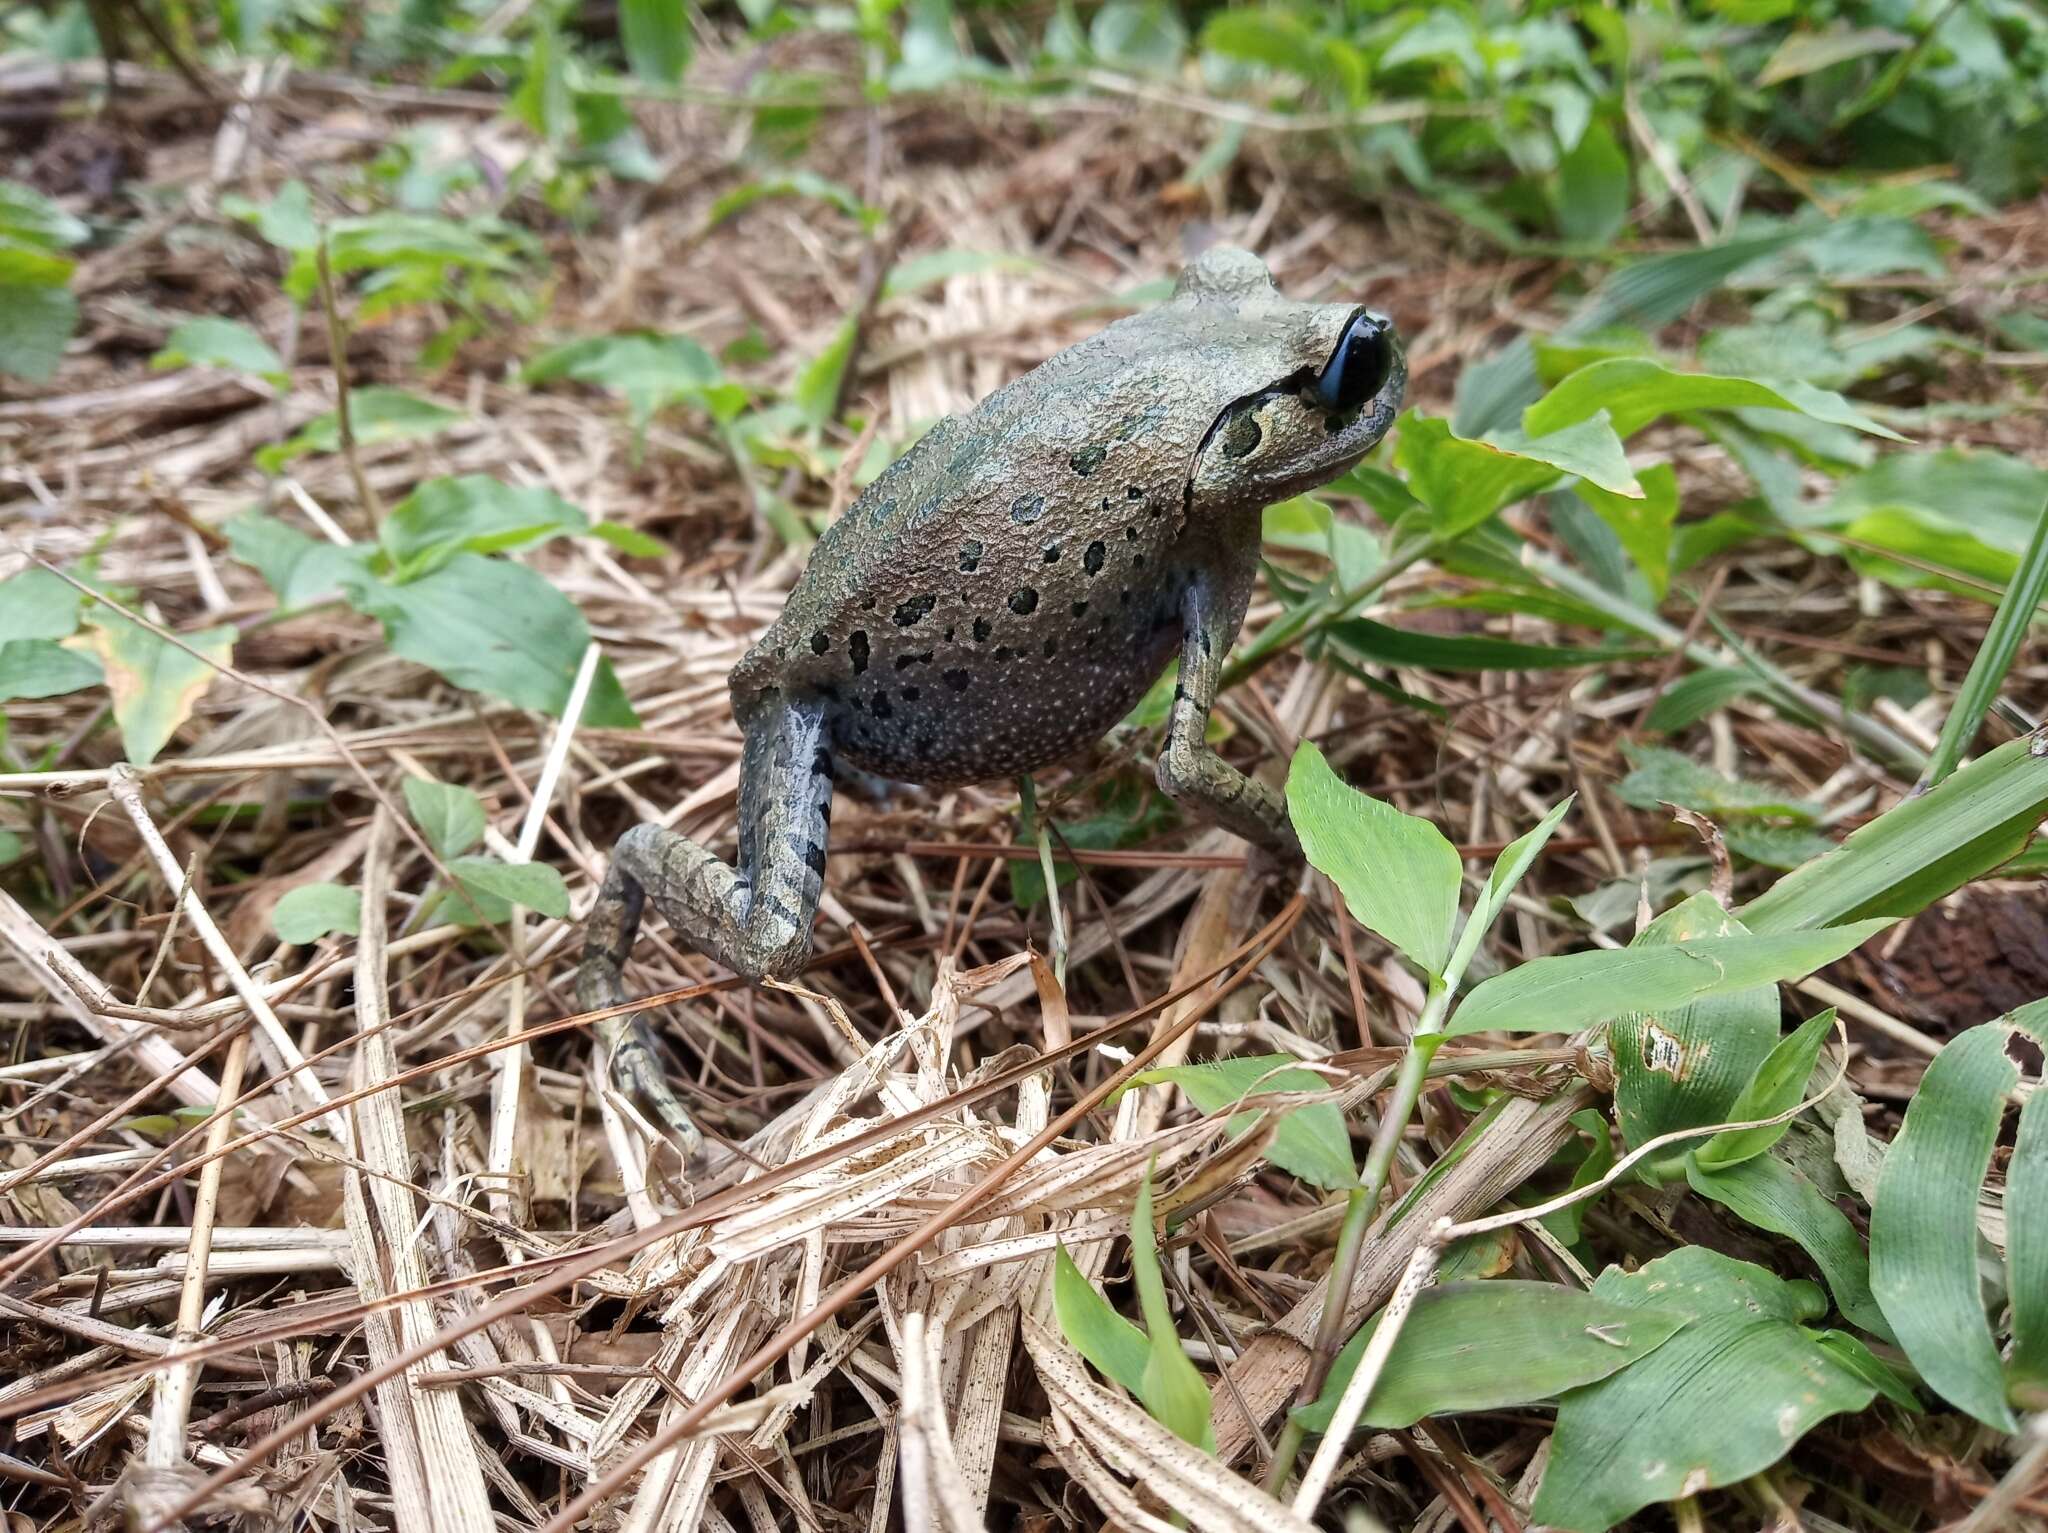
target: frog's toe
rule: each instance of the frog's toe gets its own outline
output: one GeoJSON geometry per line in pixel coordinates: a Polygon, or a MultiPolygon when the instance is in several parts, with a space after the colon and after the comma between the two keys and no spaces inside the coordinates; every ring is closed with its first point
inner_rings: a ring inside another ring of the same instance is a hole
{"type": "Polygon", "coordinates": [[[1298,844],[1271,844],[1257,842],[1249,844],[1246,865],[1246,875],[1259,883],[1289,884],[1298,879],[1306,863],[1298,844]]]}
{"type": "Polygon", "coordinates": [[[702,1143],[701,1133],[668,1082],[657,1047],[644,1017],[637,1014],[604,1028],[611,1048],[610,1074],[613,1082],[626,1097],[650,1109],[686,1162],[696,1154],[702,1143]]]}

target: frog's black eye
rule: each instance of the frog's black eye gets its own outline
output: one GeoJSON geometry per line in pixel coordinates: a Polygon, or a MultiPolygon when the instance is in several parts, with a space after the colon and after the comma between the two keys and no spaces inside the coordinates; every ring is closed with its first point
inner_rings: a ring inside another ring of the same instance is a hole
{"type": "Polygon", "coordinates": [[[1381,390],[1393,369],[1395,345],[1389,322],[1363,311],[1349,321],[1330,358],[1315,380],[1314,389],[1318,402],[1329,411],[1342,414],[1357,410],[1381,390]]]}

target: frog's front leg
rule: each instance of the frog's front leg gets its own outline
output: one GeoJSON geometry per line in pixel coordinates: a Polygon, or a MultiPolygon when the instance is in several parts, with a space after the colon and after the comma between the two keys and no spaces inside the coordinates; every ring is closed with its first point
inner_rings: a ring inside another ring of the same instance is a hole
{"type": "Polygon", "coordinates": [[[1205,732],[1235,628],[1231,613],[1209,579],[1197,579],[1183,597],[1184,633],[1179,673],[1165,744],[1156,760],[1158,786],[1191,815],[1220,825],[1249,842],[1292,863],[1300,860],[1301,852],[1282,797],[1264,783],[1247,776],[1209,749],[1205,732]]]}
{"type": "MultiPolygon", "coordinates": [[[[740,771],[737,867],[728,865],[685,836],[654,823],[639,824],[619,839],[601,892],[587,919],[585,949],[577,986],[579,1004],[588,1011],[624,1003],[623,969],[648,898],[685,943],[748,978],[786,977],[799,970],[810,952],[812,926],[821,894],[834,774],[822,707],[814,700],[789,701],[777,696],[766,701],[747,723],[740,771]]],[[[611,1048],[617,1075],[693,1148],[698,1132],[667,1086],[643,1017],[635,1012],[600,1023],[600,1034],[611,1048]]]]}

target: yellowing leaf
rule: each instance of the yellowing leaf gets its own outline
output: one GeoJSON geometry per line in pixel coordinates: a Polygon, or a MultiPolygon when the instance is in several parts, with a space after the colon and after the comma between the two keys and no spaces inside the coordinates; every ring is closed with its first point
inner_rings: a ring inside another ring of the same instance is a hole
{"type": "Polygon", "coordinates": [[[87,618],[87,630],[73,641],[100,659],[113,700],[114,715],[128,760],[143,766],[151,762],[193,710],[230,657],[238,631],[230,625],[179,636],[189,652],[101,606],[87,618]]]}

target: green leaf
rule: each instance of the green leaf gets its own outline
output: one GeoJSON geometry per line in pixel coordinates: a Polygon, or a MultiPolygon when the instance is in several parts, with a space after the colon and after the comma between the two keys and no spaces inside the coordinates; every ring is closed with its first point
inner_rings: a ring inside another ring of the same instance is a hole
{"type": "Polygon", "coordinates": [[[1568,795],[1549,810],[1535,827],[1508,845],[1497,858],[1477,901],[1466,919],[1445,972],[1454,983],[1463,976],[1484,937],[1527,870],[1575,802],[1576,795],[1568,795]]]}
{"type": "Polygon", "coordinates": [[[89,227],[46,196],[21,182],[0,179],[0,237],[45,250],[61,250],[84,242],[90,235],[89,227]]]}
{"type": "Polygon", "coordinates": [[[1851,1333],[1838,1330],[1828,1330],[1817,1333],[1817,1344],[1832,1359],[1876,1389],[1883,1396],[1909,1412],[1924,1414],[1925,1409],[1909,1383],[1888,1364],[1876,1356],[1862,1339],[1851,1333]]]}
{"type": "Polygon", "coordinates": [[[1766,689],[1762,679],[1745,670],[1715,668],[1697,671],[1681,678],[1663,691],[1653,703],[1646,721],[1647,728],[1665,734],[1679,732],[1738,699],[1763,693],[1766,689]]]}
{"type": "Polygon", "coordinates": [[[1956,772],[1928,792],[1908,798],[1849,835],[1838,849],[1784,877],[1740,912],[1746,924],[1758,932],[1805,929],[1873,915],[1910,916],[2018,854],[2048,811],[2048,752],[2038,751],[2038,737],[2010,741],[1956,772]]]}
{"type": "Polygon", "coordinates": [[[187,718],[229,660],[238,631],[231,625],[180,635],[182,648],[104,607],[95,607],[87,616],[86,644],[102,664],[127,758],[139,766],[149,764],[187,718]]]}
{"type": "Polygon", "coordinates": [[[2016,1026],[2048,1016],[2048,1002],[2037,1002],[2005,1018],[1971,1028],[1950,1041],[1929,1065],[1885,1159],[1869,1222],[1873,1291],[1906,1354],[1929,1387],[1969,1414],[2001,1431],[2016,1431],[2015,1419],[2007,1404],[1999,1349],[1989,1321],[1978,1267],[1978,1192],[1997,1141],[2007,1094],[2018,1078],[2018,1067],[2007,1051],[2016,1026]]]}
{"type": "Polygon", "coordinates": [[[1607,410],[1614,430],[1624,439],[1666,415],[1696,411],[1753,408],[1784,410],[1894,440],[1904,439],[1866,416],[1838,394],[1796,382],[1769,384],[1750,379],[1701,373],[1682,373],[1650,358],[1628,357],[1597,361],[1574,372],[1524,413],[1524,428],[1535,437],[1558,431],[1607,410]]]}
{"type": "MultiPolygon", "coordinates": [[[[1786,1111],[1803,1099],[1821,1049],[1831,1034],[1836,1014],[1832,1007],[1815,1015],[1777,1043],[1727,1111],[1727,1121],[1740,1122],[1764,1119],[1786,1111]]],[[[1726,1130],[1717,1134],[1693,1152],[1696,1163],[1707,1171],[1721,1170],[1765,1153],[1789,1131],[1790,1120],[1770,1127],[1726,1130]]]]}
{"type": "Polygon", "coordinates": [[[1913,39],[1905,34],[1885,28],[1854,28],[1838,21],[1822,30],[1789,32],[1757,74],[1753,85],[1759,90],[1875,53],[1892,52],[1911,46],[1913,39]]]}
{"type": "Polygon", "coordinates": [[[404,565],[427,554],[460,548],[482,555],[524,546],[558,535],[589,531],[586,514],[544,486],[514,487],[490,475],[472,474],[426,480],[393,508],[378,531],[381,543],[394,560],[404,565]]]}
{"type": "Polygon", "coordinates": [[[1177,68],[1187,45],[1187,32],[1174,7],[1161,0],[1112,0],[1096,12],[1089,29],[1090,49],[1106,64],[1140,72],[1166,74],[1177,68]]]}
{"type": "Polygon", "coordinates": [[[1829,1416],[1864,1409],[1877,1390],[1842,1363],[1799,1323],[1817,1312],[1820,1302],[1808,1283],[1785,1283],[1766,1270],[1700,1247],[1684,1247],[1629,1274],[1610,1267],[1596,1280],[1592,1296],[1626,1308],[1682,1313],[1688,1320],[1664,1345],[1635,1365],[1562,1397],[1549,1460],[1531,1518],[1576,1533],[1600,1533],[1646,1505],[1740,1482],[1781,1459],[1808,1430],[1829,1416]]]}
{"type": "Polygon", "coordinates": [[[1397,628],[1360,618],[1329,624],[1326,634],[1365,661],[1420,669],[1456,671],[1555,669],[1614,665],[1650,655],[1650,651],[1534,645],[1476,635],[1447,635],[1397,628]]]}
{"type": "MultiPolygon", "coordinates": [[[[1764,983],[1674,1006],[1622,1011],[1609,1027],[1609,1052],[1614,1064],[1616,1117],[1631,1149],[1667,1132],[1728,1120],[1733,1102],[1779,1040],[1782,1005],[1774,985],[1764,983]]],[[[1631,951],[1698,939],[1740,936],[1746,929],[1705,892],[1688,897],[1655,919],[1634,938],[1631,951]]]]}
{"type": "Polygon", "coordinates": [[[1452,1016],[1447,1037],[1482,1031],[1572,1031],[1627,1009],[1655,1011],[1753,986],[1800,978],[1844,956],[1891,922],[1883,918],[1815,931],[1711,937],[1661,946],[1575,953],[1538,958],[1476,986],[1452,1016]]]}
{"type": "Polygon", "coordinates": [[[1630,806],[1651,811],[1667,803],[1709,815],[1765,814],[1808,820],[1817,817],[1819,807],[1810,802],[1786,798],[1777,787],[1732,780],[1678,752],[1663,748],[1624,744],[1624,752],[1633,770],[1615,788],[1616,795],[1630,806]]]}
{"type": "Polygon", "coordinates": [[[2044,501],[2035,529],[1983,642],[1978,646],[1963,685],[1950,710],[1923,779],[1929,784],[1938,783],[1950,775],[1979,731],[1984,716],[1994,702],[2032,626],[2044,592],[2048,590],[2048,501],[2044,501]]]}
{"type": "MultiPolygon", "coordinates": [[[[2004,1208],[2006,1223],[2009,1302],[2012,1316],[2012,1345],[2007,1367],[2008,1395],[2015,1406],[2030,1411],[2048,1410],[2048,1091],[2037,1086],[2021,1109],[2013,1154],[2007,1168],[2004,1208]]],[[[2038,1026],[2034,1037],[2042,1042],[2038,1026]]]]}
{"type": "Polygon", "coordinates": [[[1055,1313],[1064,1336],[1098,1371],[1136,1396],[1141,1396],[1151,1351],[1145,1332],[1121,1316],[1079,1270],[1062,1243],[1056,1247],[1054,1282],[1055,1313]]]}
{"type": "Polygon", "coordinates": [[[608,520],[593,524],[589,530],[592,535],[634,558],[660,558],[674,551],[670,546],[654,536],[639,529],[608,520]]]}
{"type": "Polygon", "coordinates": [[[1661,599],[1668,589],[1671,564],[1672,533],[1680,503],[1675,473],[1669,464],[1655,464],[1636,475],[1639,492],[1635,497],[1617,495],[1587,480],[1574,487],[1577,494],[1613,531],[1627,553],[1648,580],[1653,593],[1661,599]]]}
{"type": "Polygon", "coordinates": [[[1580,247],[1601,248],[1610,244],[1626,224],[1632,198],[1629,161],[1604,123],[1594,122],[1559,164],[1555,203],[1559,229],[1566,240],[1580,247]]]}
{"type": "Polygon", "coordinates": [[[1030,273],[1039,271],[1044,263],[1030,256],[1009,252],[986,252],[948,247],[926,251],[902,260],[892,267],[882,286],[881,296],[886,299],[913,295],[955,276],[991,272],[1030,273]]]}
{"type": "Polygon", "coordinates": [[[2004,586],[2012,577],[2032,538],[2048,488],[2048,470],[2000,452],[1945,449],[1938,452],[1890,455],[1840,483],[1831,502],[1803,520],[1837,529],[1852,543],[1843,551],[1859,571],[1905,587],[1943,586],[1982,600],[1981,591],[1883,555],[1885,550],[2004,586]]]}
{"type": "Polygon", "coordinates": [[[708,225],[714,226],[761,201],[785,198],[809,198],[824,202],[871,228],[880,215],[845,185],[804,169],[797,169],[785,174],[753,180],[727,192],[714,201],[707,218],[708,225]]]}
{"type": "Polygon", "coordinates": [[[312,210],[310,194],[303,182],[291,180],[284,183],[269,202],[260,205],[234,193],[222,197],[222,210],[230,216],[254,224],[259,234],[271,245],[294,254],[313,250],[319,242],[320,230],[312,210]]]}
{"type": "Polygon", "coordinates": [[[1686,1177],[1693,1190],[1723,1205],[1752,1226],[1796,1241],[1818,1265],[1840,1312],[1851,1322],[1888,1341],[1894,1336],[1871,1291],[1868,1255],[1849,1218],[1802,1173],[1769,1154],[1716,1169],[1702,1167],[1696,1155],[1688,1158],[1686,1177]]]}
{"type": "Polygon", "coordinates": [[[78,630],[83,593],[56,574],[31,566],[0,582],[0,644],[20,640],[56,640],[66,638],[78,630]]]}
{"type": "Polygon", "coordinates": [[[66,287],[43,282],[27,283],[0,280],[0,373],[12,375],[34,386],[49,382],[60,364],[67,344],[78,325],[78,304],[66,287]]]}
{"type": "Polygon", "coordinates": [[[644,429],[658,411],[677,403],[695,403],[709,409],[713,390],[721,386],[723,375],[718,363],[700,345],[684,337],[627,335],[588,337],[550,349],[526,365],[521,376],[529,385],[565,378],[608,390],[625,400],[634,429],[644,429]]]}
{"type": "Polygon", "coordinates": [[[837,409],[841,384],[859,332],[855,320],[848,318],[825,349],[802,368],[793,383],[790,397],[805,421],[819,430],[829,424],[837,409]]]}
{"type": "MultiPolygon", "coordinates": [[[[1615,1304],[1593,1294],[1560,1285],[1505,1279],[1442,1283],[1424,1291],[1414,1303],[1360,1419],[1361,1427],[1400,1428],[1434,1415],[1533,1404],[1609,1376],[1657,1350],[1681,1328],[1684,1315],[1615,1304]]],[[[1337,1405],[1384,1315],[1374,1314],[1340,1351],[1318,1400],[1293,1412],[1303,1428],[1320,1433],[1328,1429],[1337,1405]]]]}
{"type": "Polygon", "coordinates": [[[0,701],[43,698],[71,693],[98,684],[104,679],[103,667],[89,655],[48,639],[19,639],[0,642],[0,701]]]}
{"type": "MultiPolygon", "coordinates": [[[[1132,1085],[1170,1083],[1179,1086],[1203,1114],[1214,1114],[1232,1106],[1249,1093],[1324,1091],[1331,1084],[1312,1070],[1293,1068],[1293,1055],[1281,1054],[1235,1056],[1221,1060],[1152,1069],[1135,1076],[1132,1085]]],[[[1285,1109],[1266,1157],[1277,1165],[1311,1184],[1328,1189],[1349,1188],[1358,1179],[1343,1114],[1335,1104],[1322,1102],[1285,1109]]],[[[1261,1113],[1248,1110],[1232,1116],[1227,1129],[1233,1138],[1251,1129],[1261,1113]]]]}
{"type": "Polygon", "coordinates": [[[484,838],[487,822],[484,806],[476,794],[458,785],[409,776],[402,783],[408,810],[439,857],[449,860],[469,851],[484,838]]]}
{"type": "Polygon", "coordinates": [[[1555,482],[1560,474],[1593,474],[1623,490],[1635,485],[1618,437],[1589,411],[1588,418],[1562,423],[1571,429],[1553,435],[1505,430],[1494,439],[1481,441],[1455,435],[1449,422],[1411,410],[1401,419],[1394,457],[1413,493],[1428,511],[1426,526],[1434,537],[1448,540],[1474,528],[1502,509],[1555,482]]]}
{"type": "Polygon", "coordinates": [[[1388,941],[1431,977],[1443,975],[1457,913],[1463,866],[1455,848],[1430,821],[1408,815],[1343,783],[1311,741],[1302,743],[1291,764],[1286,790],[1290,816],[1308,861],[1337,884],[1352,915],[1366,928],[1388,941]]]}
{"type": "Polygon", "coordinates": [[[358,891],[330,882],[299,886],[282,895],[272,913],[271,923],[278,936],[287,943],[308,944],[332,933],[355,935],[359,932],[361,897],[358,891]]]}
{"type": "Polygon", "coordinates": [[[324,538],[314,538],[273,517],[252,509],[229,520],[225,525],[231,556],[256,569],[277,597],[280,611],[291,612],[341,595],[345,579],[366,577],[373,550],[361,545],[338,545],[324,538]]]}
{"type": "MultiPolygon", "coordinates": [[[[462,412],[390,387],[370,386],[350,391],[351,426],[358,447],[389,441],[416,439],[434,435],[467,418],[462,412]]],[[[329,411],[312,419],[289,441],[262,449],[255,455],[259,468],[274,474],[293,460],[308,453],[340,451],[339,412],[329,411]]]]}
{"type": "Polygon", "coordinates": [[[541,863],[505,863],[491,856],[473,855],[453,859],[449,864],[466,894],[473,896],[488,896],[512,905],[524,906],[550,918],[566,918],[570,907],[566,885],[557,869],[541,863]]]}
{"type": "Polygon", "coordinates": [[[1151,1172],[1148,1166],[1133,1212],[1131,1234],[1133,1276],[1147,1333],[1149,1350],[1138,1393],[1149,1414],[1184,1440],[1213,1454],[1215,1446],[1211,1424],[1211,1400],[1202,1376],[1186,1356],[1174,1327],[1158,1259],[1152,1209],[1151,1172]]]}
{"type": "Polygon", "coordinates": [[[151,367],[157,370],[199,367],[251,374],[281,386],[288,382],[288,373],[280,356],[257,332],[242,322],[214,316],[200,316],[182,322],[170,334],[163,348],[152,358],[151,367]]]}
{"type": "Polygon", "coordinates": [[[682,80],[692,54],[691,36],[682,0],[620,0],[619,15],[621,41],[631,72],[639,78],[673,86],[682,80]]]}
{"type": "MultiPolygon", "coordinates": [[[[453,684],[561,717],[591,635],[577,607],[535,572],[509,561],[461,552],[431,574],[398,586],[358,571],[345,577],[344,587],[353,606],[383,623],[389,645],[399,655],[433,669],[453,684]]],[[[634,727],[638,722],[608,661],[603,661],[589,696],[582,722],[589,727],[634,727]]]]}

